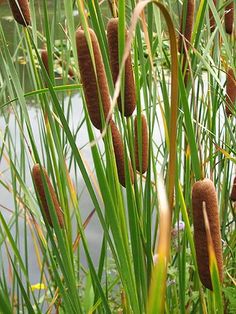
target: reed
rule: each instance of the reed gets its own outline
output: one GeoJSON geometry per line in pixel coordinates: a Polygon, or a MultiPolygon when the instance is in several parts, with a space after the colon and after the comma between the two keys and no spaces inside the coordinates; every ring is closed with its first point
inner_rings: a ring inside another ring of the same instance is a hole
{"type": "MultiPolygon", "coordinates": [[[[110,123],[111,129],[112,139],[115,156],[116,163],[118,175],[120,184],[124,187],[126,187],[125,172],[125,154],[123,142],[122,137],[116,125],[113,120],[110,123]]],[[[133,185],[134,179],[134,175],[132,167],[130,161],[129,162],[129,175],[132,183],[133,185]]]]}
{"type": "MultiPolygon", "coordinates": [[[[210,31],[213,32],[214,32],[215,28],[215,20],[212,12],[210,8],[209,10],[209,15],[210,27],[210,31]]],[[[217,2],[217,0],[213,0],[213,2],[216,8],[217,2]]]]}
{"type": "Polygon", "coordinates": [[[225,7],[225,27],[226,33],[230,34],[230,36],[233,32],[234,16],[234,1],[232,0],[232,2],[225,7]]]}
{"type": "MultiPolygon", "coordinates": [[[[136,98],[135,85],[133,71],[131,55],[130,52],[125,64],[125,73],[124,84],[125,82],[124,91],[124,108],[122,108],[122,103],[120,95],[118,101],[118,107],[120,112],[124,111],[124,116],[127,117],[131,116],[136,106],[136,98]]],[[[118,46],[119,48],[118,35],[118,18],[113,18],[108,21],[107,27],[107,33],[108,43],[110,62],[112,73],[114,85],[118,77],[119,71],[119,51],[118,46]]],[[[127,37],[127,30],[126,35],[127,37]]]]}
{"type": "Polygon", "coordinates": [[[43,49],[42,48],[41,54],[41,58],[45,68],[49,76],[49,65],[48,58],[48,54],[47,50],[43,49]]]}
{"type": "Polygon", "coordinates": [[[110,98],[105,70],[100,49],[98,41],[96,35],[92,29],[89,29],[89,32],[92,44],[93,51],[96,71],[95,73],[93,64],[84,30],[79,28],[76,33],[76,39],[78,58],[79,67],[81,78],[89,115],[92,122],[95,127],[100,130],[102,129],[102,123],[100,106],[99,99],[99,93],[100,95],[101,103],[105,119],[107,118],[110,108],[110,98]]]}
{"type": "Polygon", "coordinates": [[[234,179],[232,188],[230,196],[230,200],[234,202],[236,202],[236,176],[234,179]]]}
{"type": "Polygon", "coordinates": [[[9,0],[9,2],[15,21],[24,26],[28,26],[30,24],[31,20],[29,7],[28,0],[9,0]]]}
{"type": "Polygon", "coordinates": [[[194,238],[199,274],[201,281],[206,288],[212,290],[212,284],[210,272],[209,261],[208,245],[206,232],[203,211],[203,204],[205,201],[206,211],[209,222],[211,235],[217,263],[220,281],[223,282],[223,262],[222,253],[221,238],[219,218],[218,209],[218,204],[216,192],[214,185],[212,181],[208,179],[204,179],[196,182],[193,186],[192,193],[193,222],[194,228],[194,238]]]}
{"type": "Polygon", "coordinates": [[[54,206],[54,209],[56,213],[60,227],[63,228],[64,226],[64,216],[59,204],[57,197],[46,170],[42,166],[42,170],[39,164],[35,164],[33,167],[32,172],[32,176],[35,188],[38,194],[41,204],[41,208],[43,211],[47,220],[48,224],[52,227],[53,227],[52,219],[51,218],[48,204],[46,196],[44,183],[43,178],[45,178],[46,182],[52,202],[54,206]]]}
{"type": "Polygon", "coordinates": [[[149,141],[148,128],[146,119],[144,115],[142,113],[141,118],[141,137],[142,135],[141,142],[141,147],[139,147],[138,142],[138,124],[137,117],[136,115],[134,123],[135,129],[135,135],[134,139],[135,147],[135,158],[136,168],[139,172],[143,174],[147,171],[148,165],[149,141]],[[143,156],[140,163],[139,156],[143,156]],[[141,154],[140,152],[141,149],[141,154]],[[141,169],[140,167],[141,164],[141,169]]]}
{"type": "Polygon", "coordinates": [[[236,98],[236,82],[233,70],[232,68],[229,68],[227,72],[226,79],[226,112],[227,116],[229,116],[234,108],[233,105],[235,104],[236,98]]]}
{"type": "Polygon", "coordinates": [[[192,34],[193,25],[194,21],[194,17],[195,1],[193,0],[187,0],[186,18],[184,19],[185,16],[184,11],[184,4],[183,6],[181,19],[180,24],[180,31],[178,45],[178,49],[179,53],[184,53],[185,47],[186,44],[186,49],[189,51],[192,34]]]}

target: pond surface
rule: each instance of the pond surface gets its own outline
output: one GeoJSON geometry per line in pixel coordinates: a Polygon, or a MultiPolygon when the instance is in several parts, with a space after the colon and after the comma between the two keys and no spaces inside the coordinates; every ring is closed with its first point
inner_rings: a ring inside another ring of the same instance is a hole
{"type": "MultiPolygon", "coordinates": [[[[100,248],[102,236],[102,231],[96,215],[95,213],[86,229],[86,233],[88,244],[90,248],[91,255],[96,265],[100,248]]],[[[1,211],[9,225],[13,225],[11,229],[13,237],[15,236],[15,224],[11,222],[14,216],[15,218],[15,208],[19,209],[19,203],[15,207],[13,195],[2,185],[0,185],[0,191],[1,199],[0,203],[1,211]]],[[[9,122],[7,125],[3,116],[0,116],[0,132],[1,136],[0,143],[0,147],[2,147],[2,136],[6,127],[8,127],[9,131],[12,135],[15,146],[15,151],[17,156],[20,156],[20,132],[16,121],[15,114],[11,112],[9,122]]],[[[29,265],[28,270],[31,283],[34,284],[38,282],[40,278],[40,273],[36,257],[34,244],[33,243],[29,226],[27,229],[27,236],[29,260],[28,261],[29,265]]],[[[81,215],[84,222],[89,213],[94,209],[81,175],[79,172],[79,177],[77,179],[79,191],[77,191],[80,196],[79,206],[81,215]]],[[[70,125],[72,130],[78,124],[83,117],[82,101],[78,93],[70,99],[72,111],[70,117],[70,125]]],[[[38,148],[40,149],[40,133],[38,120],[39,122],[41,118],[41,109],[30,105],[28,111],[32,127],[33,125],[34,138],[38,148]]],[[[84,123],[80,130],[78,147],[83,149],[80,150],[83,157],[89,165],[92,165],[92,158],[88,144],[87,128],[84,123]]],[[[0,165],[0,180],[11,187],[14,180],[11,174],[10,169],[9,162],[6,155],[6,158],[2,158],[0,165]]],[[[20,239],[20,252],[22,255],[23,261],[25,256],[24,247],[24,234],[25,230],[23,212],[21,212],[18,220],[18,224],[20,239]]],[[[34,194],[34,189],[31,178],[30,169],[26,167],[26,177],[25,181],[27,186],[34,194]]],[[[6,258],[3,258],[5,270],[8,270],[8,262],[6,258]]],[[[81,263],[86,264],[86,260],[82,249],[81,263]]],[[[69,98],[65,100],[65,104],[67,107],[69,98]]],[[[75,177],[71,178],[75,183],[75,177]]],[[[40,150],[39,152],[40,156],[42,153],[40,150]]]]}

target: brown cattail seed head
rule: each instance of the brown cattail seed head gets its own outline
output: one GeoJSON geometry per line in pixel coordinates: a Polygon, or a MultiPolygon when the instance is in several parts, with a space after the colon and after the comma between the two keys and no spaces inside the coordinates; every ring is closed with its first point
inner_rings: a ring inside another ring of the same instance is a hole
{"type": "Polygon", "coordinates": [[[231,113],[235,103],[236,99],[236,81],[233,70],[232,68],[229,68],[227,72],[226,79],[226,113],[228,117],[231,113]]]}
{"type": "Polygon", "coordinates": [[[99,92],[100,96],[104,115],[105,119],[107,118],[110,108],[110,99],[107,80],[103,62],[100,49],[96,35],[92,29],[89,29],[89,32],[92,44],[96,70],[96,75],[95,73],[91,56],[90,55],[89,47],[85,35],[84,30],[78,29],[76,33],[76,38],[78,58],[79,68],[84,92],[88,110],[90,118],[92,122],[95,127],[101,130],[102,128],[102,123],[100,107],[99,102],[99,92]]]}
{"type": "MultiPolygon", "coordinates": [[[[111,130],[113,145],[115,156],[116,163],[119,180],[120,184],[124,187],[126,186],[125,175],[125,154],[124,147],[121,135],[116,125],[113,121],[111,121],[110,126],[111,126],[111,130]]],[[[130,161],[129,164],[129,172],[131,179],[132,184],[134,181],[134,176],[132,167],[130,161]]]]}
{"type": "Polygon", "coordinates": [[[43,49],[41,52],[41,58],[45,68],[48,74],[49,74],[49,67],[48,58],[48,54],[47,50],[43,49]]]}
{"type": "Polygon", "coordinates": [[[184,5],[183,7],[180,25],[180,31],[178,47],[179,53],[183,53],[185,49],[185,46],[186,45],[187,50],[189,50],[192,33],[194,18],[194,12],[195,4],[195,0],[187,0],[186,15],[185,13],[184,15],[184,5]],[[185,19],[185,14],[186,16],[186,18],[185,19]],[[184,41],[185,43],[185,45],[184,46],[184,41]]]}
{"type": "Polygon", "coordinates": [[[211,279],[209,262],[208,245],[203,212],[203,205],[205,202],[207,216],[209,221],[210,230],[219,273],[220,281],[223,282],[223,263],[222,252],[221,239],[219,218],[217,197],[214,185],[212,181],[208,179],[204,179],[196,182],[193,186],[192,193],[193,222],[194,226],[194,238],[199,274],[201,281],[206,288],[212,290],[212,284],[211,279]]]}
{"type": "MultiPolygon", "coordinates": [[[[113,18],[108,21],[107,30],[108,44],[110,61],[114,85],[118,77],[119,71],[119,51],[118,46],[119,48],[118,37],[118,18],[113,18]]],[[[134,79],[133,72],[131,55],[130,52],[125,64],[124,93],[124,116],[128,117],[131,116],[136,106],[136,96],[134,79]]],[[[120,95],[118,99],[118,104],[119,110],[122,114],[122,103],[120,95]]],[[[126,34],[127,37],[127,31],[126,34]]]]}
{"type": "Polygon", "coordinates": [[[45,169],[43,168],[41,169],[39,164],[35,164],[33,167],[32,171],[32,175],[33,181],[41,203],[42,209],[50,226],[53,227],[53,225],[47,201],[46,195],[43,178],[45,178],[52,202],[54,206],[54,209],[58,218],[58,221],[61,228],[65,227],[64,226],[64,217],[63,212],[62,212],[55,192],[45,169]]]}
{"type": "Polygon", "coordinates": [[[20,24],[24,26],[26,26],[30,24],[30,19],[31,21],[30,14],[28,0],[9,0],[9,3],[15,20],[20,24]]]}
{"type": "MultiPolygon", "coordinates": [[[[209,10],[209,14],[210,26],[210,30],[212,33],[215,29],[215,20],[212,12],[210,8],[209,10]]],[[[217,0],[213,0],[214,6],[216,7],[217,0]]]]}
{"type": "Polygon", "coordinates": [[[136,169],[142,174],[146,172],[148,167],[148,157],[149,149],[148,144],[149,140],[147,122],[145,117],[142,113],[141,118],[141,135],[142,137],[140,143],[141,143],[141,147],[138,146],[138,120],[136,116],[134,123],[135,128],[135,132],[134,143],[135,145],[135,157],[136,169]],[[142,158],[141,163],[141,170],[140,167],[139,153],[141,149],[141,154],[142,158]]]}
{"type": "Polygon", "coordinates": [[[228,34],[232,34],[233,30],[234,18],[234,0],[232,0],[232,2],[225,7],[225,29],[228,34]]]}
{"type": "Polygon", "coordinates": [[[232,188],[230,196],[231,201],[236,202],[236,176],[234,179],[232,188]]]}

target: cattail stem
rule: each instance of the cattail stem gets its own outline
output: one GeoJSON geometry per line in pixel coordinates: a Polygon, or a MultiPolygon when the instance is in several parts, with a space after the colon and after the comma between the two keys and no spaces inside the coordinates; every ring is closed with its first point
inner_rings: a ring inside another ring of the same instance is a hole
{"type": "Polygon", "coordinates": [[[184,6],[183,7],[180,25],[180,31],[178,47],[179,53],[183,53],[185,50],[185,46],[186,44],[186,49],[189,50],[191,40],[193,25],[194,20],[194,16],[195,0],[187,0],[186,14],[183,13],[185,13],[184,6]]]}
{"type": "Polygon", "coordinates": [[[46,171],[47,170],[42,167],[42,169],[39,164],[35,164],[33,167],[32,172],[32,176],[36,191],[37,191],[41,204],[41,208],[43,211],[45,215],[45,217],[50,226],[53,227],[53,225],[47,200],[45,190],[44,180],[44,177],[46,182],[52,202],[54,206],[53,211],[54,209],[58,219],[58,222],[61,228],[65,227],[64,226],[64,216],[59,204],[57,197],[46,171]]]}
{"type": "MultiPolygon", "coordinates": [[[[125,63],[124,92],[124,108],[122,108],[122,103],[120,95],[118,101],[118,107],[121,114],[124,110],[124,116],[127,117],[131,116],[136,106],[136,97],[134,77],[133,72],[131,55],[130,53],[125,63]]],[[[108,44],[110,61],[113,79],[114,83],[115,83],[118,77],[119,71],[119,53],[118,30],[118,18],[113,18],[109,20],[107,26],[107,30],[108,44]]],[[[127,37],[127,31],[126,34],[127,37]]]]}
{"type": "Polygon", "coordinates": [[[15,21],[24,26],[28,26],[29,25],[31,20],[30,15],[28,0],[9,0],[9,2],[15,21]]]}
{"type": "Polygon", "coordinates": [[[195,183],[193,186],[192,193],[193,222],[194,226],[194,238],[199,274],[201,281],[206,288],[212,290],[212,284],[209,265],[209,261],[208,244],[205,225],[204,221],[203,208],[203,204],[205,203],[206,212],[209,221],[211,237],[213,242],[213,245],[217,263],[220,281],[223,282],[223,262],[221,240],[220,227],[218,209],[218,204],[217,197],[214,185],[212,181],[208,179],[204,179],[195,183]]]}
{"type": "MultiPolygon", "coordinates": [[[[121,135],[114,121],[110,122],[111,129],[112,139],[115,156],[116,163],[119,180],[120,184],[124,187],[126,187],[125,172],[125,154],[124,147],[121,135]]],[[[132,167],[130,161],[129,162],[129,173],[131,181],[132,185],[134,181],[134,175],[132,167]]]]}
{"type": "Polygon", "coordinates": [[[225,7],[225,29],[227,33],[231,35],[233,32],[234,16],[234,0],[232,0],[232,2],[225,7]]]}
{"type": "Polygon", "coordinates": [[[134,123],[135,131],[134,144],[135,142],[134,148],[135,146],[135,157],[136,169],[142,174],[146,172],[148,167],[148,160],[149,146],[148,148],[149,140],[147,122],[145,117],[142,113],[141,118],[141,139],[140,144],[141,142],[141,147],[137,144],[139,144],[138,137],[138,123],[137,118],[136,116],[134,123]],[[140,160],[140,155],[142,159],[140,160]]]}
{"type": "Polygon", "coordinates": [[[76,38],[78,57],[79,68],[82,82],[89,115],[92,122],[95,127],[100,130],[102,129],[102,123],[100,105],[100,99],[101,101],[101,107],[103,110],[104,118],[106,119],[108,115],[110,108],[110,98],[105,70],[100,49],[96,35],[92,29],[89,30],[93,51],[96,74],[94,67],[92,59],[87,41],[84,30],[78,29],[76,33],[76,38]]]}
{"type": "Polygon", "coordinates": [[[232,112],[234,110],[234,106],[236,99],[236,81],[233,70],[232,68],[229,68],[227,72],[226,79],[226,115],[229,116],[232,112]]]}

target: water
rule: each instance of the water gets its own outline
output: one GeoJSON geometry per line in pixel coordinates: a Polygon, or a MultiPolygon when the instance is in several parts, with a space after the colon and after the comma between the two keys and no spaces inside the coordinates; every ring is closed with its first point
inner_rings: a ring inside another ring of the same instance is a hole
{"type": "MultiPolygon", "coordinates": [[[[94,214],[85,232],[93,261],[97,264],[99,255],[98,254],[101,243],[102,233],[96,214],[94,214]]],[[[77,179],[79,192],[77,191],[80,196],[79,207],[83,222],[94,208],[89,196],[80,172],[78,172],[79,176],[77,179]]],[[[15,216],[14,196],[2,185],[0,185],[0,190],[1,200],[0,204],[1,210],[6,222],[10,223],[13,216],[15,216]]],[[[28,270],[31,283],[34,284],[38,282],[40,277],[40,273],[37,262],[34,245],[32,240],[29,225],[27,229],[28,233],[27,237],[29,258],[29,265],[28,270]]],[[[14,113],[11,113],[8,125],[7,126],[3,116],[0,117],[0,133],[2,138],[5,128],[8,127],[10,132],[13,136],[13,140],[15,144],[15,148],[16,156],[20,156],[20,132],[18,128],[14,113]]],[[[83,113],[82,102],[79,94],[75,94],[71,99],[71,111],[69,123],[72,131],[79,123],[82,118],[83,120],[83,113]]],[[[79,140],[78,147],[83,149],[80,150],[83,157],[88,165],[92,166],[92,158],[88,144],[87,128],[84,123],[79,132],[78,139],[79,140]]],[[[33,126],[34,139],[38,148],[40,148],[40,133],[38,121],[41,119],[41,112],[40,108],[29,106],[28,109],[31,125],[33,126]]],[[[5,149],[6,158],[2,158],[0,165],[0,180],[11,186],[12,179],[9,166],[9,162],[7,159],[7,153],[5,149]]],[[[25,256],[24,251],[24,220],[23,213],[21,213],[18,224],[20,239],[20,250],[23,260],[25,256]]],[[[26,170],[26,185],[34,194],[34,190],[31,178],[30,169],[29,166],[26,170]]],[[[3,258],[5,271],[9,270],[8,263],[8,259],[3,258]]],[[[86,265],[86,259],[82,251],[81,258],[81,262],[86,265]]],[[[13,237],[15,234],[15,227],[14,224],[11,230],[13,237]]],[[[68,106],[69,96],[65,100],[65,107],[68,106]]],[[[0,140],[0,147],[2,147],[2,140],[0,140]]],[[[75,177],[72,176],[72,179],[75,183],[75,177]]],[[[39,150],[39,154],[41,155],[43,151],[39,150]]],[[[20,207],[18,203],[17,207],[19,211],[20,207]]],[[[24,135],[27,137],[26,132],[24,135]]],[[[74,234],[75,239],[76,234],[74,234]]]]}

